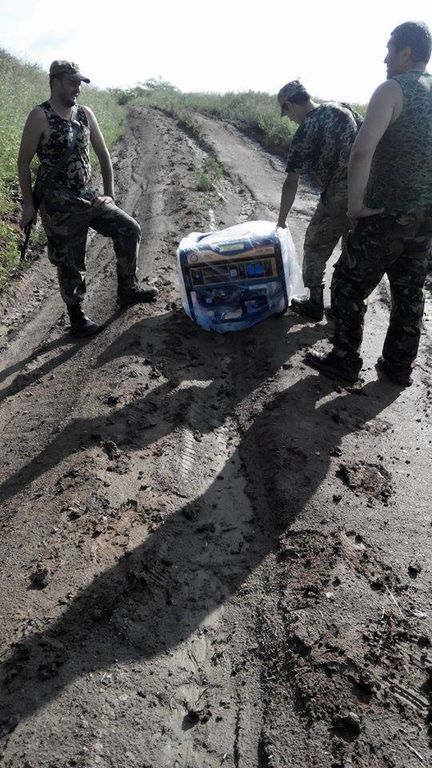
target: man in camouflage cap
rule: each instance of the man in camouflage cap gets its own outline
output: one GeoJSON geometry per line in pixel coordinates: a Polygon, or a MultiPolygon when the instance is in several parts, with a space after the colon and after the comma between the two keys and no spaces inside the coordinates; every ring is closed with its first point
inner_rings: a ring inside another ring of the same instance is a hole
{"type": "Polygon", "coordinates": [[[357,379],[363,363],[360,355],[367,298],[386,273],[389,280],[391,292],[390,321],[381,357],[377,361],[377,370],[404,387],[412,383],[411,372],[418,351],[424,305],[423,288],[429,262],[432,237],[432,76],[425,70],[431,55],[431,33],[425,23],[409,21],[394,28],[387,46],[387,80],[379,86],[371,97],[364,123],[353,146],[349,163],[348,214],[354,223],[334,272],[332,287],[335,317],[334,347],[328,354],[308,353],[307,362],[322,372],[353,382],[357,379]]]}
{"type": "Polygon", "coordinates": [[[30,164],[36,153],[40,162],[38,178],[40,213],[48,241],[48,257],[57,270],[61,295],[66,304],[70,320],[70,332],[76,336],[89,336],[99,331],[102,326],[86,317],[82,305],[86,291],[85,274],[85,254],[88,229],[91,228],[112,239],[117,262],[118,302],[123,307],[140,302],[153,300],[158,292],[153,288],[139,288],[137,280],[137,258],[140,240],[140,225],[115,204],[113,172],[110,156],[96,118],[91,109],[77,104],[82,82],[89,83],[89,79],[81,73],[77,63],[58,59],[50,65],[49,78],[51,92],[50,99],[37,106],[30,112],[23,130],[18,160],[18,171],[23,200],[23,209],[20,223],[23,228],[35,218],[35,210],[31,182],[30,164]],[[90,143],[99,159],[103,183],[103,195],[90,187],[90,143]]]}
{"type": "Polygon", "coordinates": [[[321,197],[307,229],[304,242],[303,273],[304,285],[310,289],[310,298],[303,300],[292,300],[291,309],[316,320],[322,320],[324,312],[324,276],[326,264],[340,238],[346,234],[349,228],[349,220],[347,216],[347,167],[350,150],[362,121],[362,117],[345,104],[331,102],[320,104],[315,103],[299,80],[294,80],[285,85],[279,92],[278,99],[282,114],[299,125],[290,145],[286,166],[287,176],[283,185],[278,222],[278,226],[285,227],[287,216],[294,202],[300,175],[306,175],[321,190],[321,197]]]}

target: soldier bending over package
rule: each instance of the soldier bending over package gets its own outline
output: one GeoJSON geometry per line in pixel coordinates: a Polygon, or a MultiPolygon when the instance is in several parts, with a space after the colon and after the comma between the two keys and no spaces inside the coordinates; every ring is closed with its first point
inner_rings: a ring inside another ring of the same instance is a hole
{"type": "Polygon", "coordinates": [[[316,320],[322,320],[324,312],[323,290],[326,264],[340,238],[346,234],[349,228],[349,220],[347,216],[347,168],[350,151],[363,118],[346,104],[331,102],[320,104],[314,102],[299,80],[288,83],[279,91],[278,98],[282,114],[299,125],[289,148],[286,170],[287,174],[282,190],[278,226],[285,227],[286,219],[295,199],[300,174],[308,176],[321,190],[321,197],[307,229],[304,242],[303,273],[304,285],[310,289],[310,298],[303,300],[293,300],[290,306],[292,310],[316,320]]]}

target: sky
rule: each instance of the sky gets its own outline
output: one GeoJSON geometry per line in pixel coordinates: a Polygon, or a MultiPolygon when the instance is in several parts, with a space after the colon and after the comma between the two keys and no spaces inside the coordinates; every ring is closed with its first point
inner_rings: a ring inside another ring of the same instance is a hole
{"type": "Polygon", "coordinates": [[[94,0],[74,4],[55,0],[0,0],[0,47],[26,61],[38,64],[47,71],[52,60],[59,58],[73,60],[97,87],[132,87],[150,78],[163,78],[183,91],[219,92],[252,90],[275,93],[289,80],[300,78],[311,93],[322,99],[366,103],[376,86],[385,79],[384,59],[388,39],[393,28],[402,21],[421,19],[432,28],[432,0],[407,3],[399,0],[361,0],[355,3],[348,0],[315,0],[291,2],[239,0],[222,0],[212,3],[200,0],[94,0]]]}

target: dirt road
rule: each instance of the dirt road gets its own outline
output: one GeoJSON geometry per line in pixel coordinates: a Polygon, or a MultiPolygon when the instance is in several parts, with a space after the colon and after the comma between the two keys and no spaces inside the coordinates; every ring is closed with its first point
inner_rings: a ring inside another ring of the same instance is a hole
{"type": "MultiPolygon", "coordinates": [[[[197,190],[197,173],[206,153],[168,117],[154,110],[131,110],[126,135],[114,154],[119,200],[142,224],[141,273],[160,288],[157,304],[115,310],[115,268],[111,244],[96,235],[90,242],[87,310],[93,318],[107,322],[103,333],[87,342],[75,343],[65,332],[65,313],[46,257],[1,298],[0,430],[3,444],[0,482],[1,568],[1,638],[0,765],[5,768],[412,768],[431,765],[432,652],[431,647],[432,520],[431,435],[430,423],[432,351],[429,302],[414,385],[406,391],[378,379],[373,365],[380,351],[389,311],[385,284],[369,301],[363,381],[353,388],[340,387],[303,365],[305,347],[325,347],[330,331],[326,322],[312,325],[289,313],[245,332],[221,336],[198,329],[180,307],[175,260],[177,241],[186,233],[258,218],[276,219],[284,166],[229,126],[203,119],[208,140],[226,170],[212,201],[197,190]]],[[[304,188],[289,223],[299,247],[315,197],[304,188]]]]}

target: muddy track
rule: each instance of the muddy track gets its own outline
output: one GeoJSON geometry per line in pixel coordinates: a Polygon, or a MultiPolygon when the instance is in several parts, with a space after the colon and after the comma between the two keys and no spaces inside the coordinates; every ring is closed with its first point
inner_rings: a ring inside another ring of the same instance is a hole
{"type": "MultiPolygon", "coordinates": [[[[406,391],[377,380],[373,363],[380,351],[389,307],[385,285],[371,297],[366,330],[364,380],[354,388],[335,386],[303,365],[304,348],[327,344],[328,324],[311,325],[289,314],[242,333],[219,336],[199,330],[181,311],[174,258],[179,238],[190,231],[276,215],[284,166],[229,126],[203,118],[207,141],[226,171],[211,200],[197,191],[197,173],[206,153],[167,116],[152,110],[131,110],[125,137],[114,157],[119,200],[142,224],[141,275],[160,287],[158,303],[119,312],[115,309],[115,270],[111,245],[96,235],[89,246],[88,312],[107,324],[99,337],[78,345],[66,336],[63,308],[46,258],[2,297],[0,427],[4,445],[0,480],[2,589],[0,601],[1,635],[0,764],[6,768],[294,768],[407,768],[430,764],[432,667],[431,632],[431,439],[430,420],[432,351],[428,312],[415,384],[406,391]]],[[[303,188],[290,226],[299,246],[315,198],[303,188]]]]}

